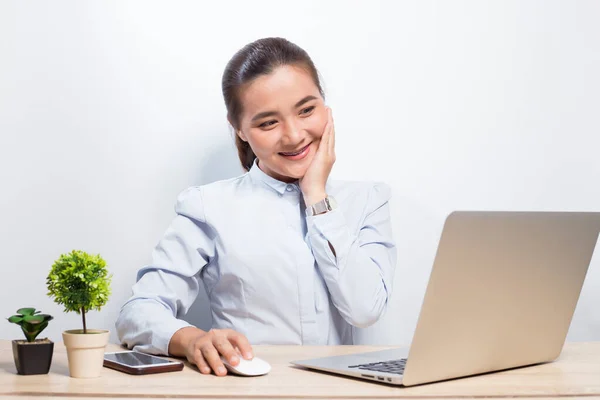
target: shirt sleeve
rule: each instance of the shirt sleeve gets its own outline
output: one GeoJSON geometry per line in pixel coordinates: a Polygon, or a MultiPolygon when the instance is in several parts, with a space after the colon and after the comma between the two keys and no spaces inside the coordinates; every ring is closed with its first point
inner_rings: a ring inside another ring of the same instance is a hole
{"type": "Polygon", "coordinates": [[[352,325],[358,327],[368,327],[379,319],[385,310],[392,291],[392,284],[397,255],[392,233],[389,205],[391,194],[390,187],[382,183],[376,183],[370,190],[366,206],[357,232],[350,228],[344,215],[343,207],[339,207],[327,213],[306,218],[307,223],[309,242],[314,256],[328,288],[333,303],[345,320],[352,325]]]}
{"type": "Polygon", "coordinates": [[[206,223],[202,204],[201,189],[197,187],[188,189],[179,195],[175,208],[177,214],[153,252],[151,264],[140,269],[137,275],[137,281],[133,287],[133,294],[123,306],[116,322],[117,333],[120,341],[129,348],[150,353],[168,355],[168,347],[172,336],[177,330],[191,325],[180,318],[186,314],[198,295],[200,282],[200,272],[210,261],[214,254],[214,244],[210,228],[206,223]]]}

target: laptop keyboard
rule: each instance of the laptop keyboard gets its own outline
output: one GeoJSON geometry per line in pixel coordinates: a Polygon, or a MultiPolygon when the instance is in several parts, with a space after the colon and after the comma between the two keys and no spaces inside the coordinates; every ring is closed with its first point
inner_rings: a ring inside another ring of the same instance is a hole
{"type": "Polygon", "coordinates": [[[407,358],[401,358],[403,359],[392,360],[380,362],[371,363],[348,366],[348,368],[356,368],[360,370],[366,370],[370,371],[383,372],[393,374],[397,374],[401,375],[403,374],[407,358]]]}

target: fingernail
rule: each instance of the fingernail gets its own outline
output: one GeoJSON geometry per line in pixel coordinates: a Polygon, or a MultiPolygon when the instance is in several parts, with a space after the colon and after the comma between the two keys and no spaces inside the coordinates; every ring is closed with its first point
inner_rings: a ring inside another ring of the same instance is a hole
{"type": "Polygon", "coordinates": [[[221,374],[222,374],[226,373],[226,369],[223,367],[219,367],[218,369],[218,373],[221,374]]]}
{"type": "Polygon", "coordinates": [[[234,364],[238,362],[238,357],[236,356],[232,356],[230,359],[230,363],[234,364]]]}
{"type": "Polygon", "coordinates": [[[244,355],[245,358],[248,359],[252,359],[253,357],[252,353],[250,352],[245,352],[244,355]]]}

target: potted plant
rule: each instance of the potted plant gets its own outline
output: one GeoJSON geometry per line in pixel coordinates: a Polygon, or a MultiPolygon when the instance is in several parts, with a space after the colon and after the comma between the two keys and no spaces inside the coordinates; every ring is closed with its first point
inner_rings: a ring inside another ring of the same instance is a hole
{"type": "Polygon", "coordinates": [[[15,315],[8,318],[9,322],[14,323],[20,326],[27,340],[13,340],[12,345],[14,361],[18,374],[24,375],[47,374],[51,365],[54,343],[47,338],[41,339],[35,339],[48,325],[48,322],[54,318],[50,315],[46,314],[42,314],[34,308],[20,308],[15,315]]]}
{"type": "Polygon", "coordinates": [[[88,378],[100,376],[103,364],[104,351],[109,339],[109,330],[87,329],[86,318],[86,313],[92,310],[99,310],[107,303],[110,293],[110,283],[112,276],[108,274],[105,260],[99,255],[92,255],[79,250],[74,250],[67,254],[62,254],[54,263],[47,277],[48,294],[57,303],[63,305],[65,312],[75,312],[81,315],[82,319],[83,329],[67,330],[62,334],[67,353],[70,376],[78,378],[88,378]]]}

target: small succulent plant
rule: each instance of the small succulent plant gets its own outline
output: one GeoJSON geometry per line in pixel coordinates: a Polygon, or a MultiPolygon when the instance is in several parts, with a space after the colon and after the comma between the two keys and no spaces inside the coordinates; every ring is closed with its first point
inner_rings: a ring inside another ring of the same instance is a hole
{"type": "Polygon", "coordinates": [[[34,308],[21,308],[16,311],[18,313],[8,318],[8,322],[14,323],[20,326],[28,342],[33,342],[40,333],[48,326],[48,322],[54,318],[50,315],[46,314],[42,314],[34,308]]]}

